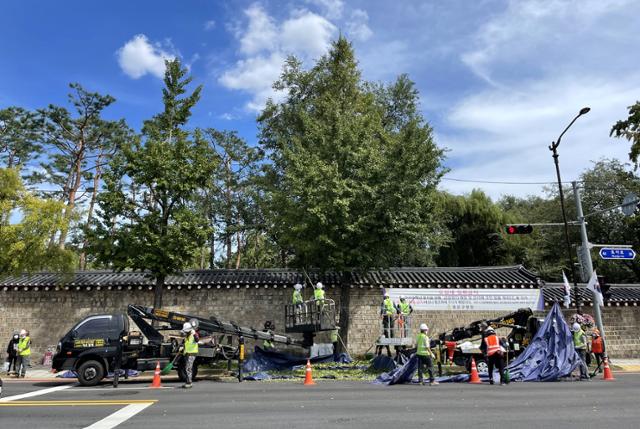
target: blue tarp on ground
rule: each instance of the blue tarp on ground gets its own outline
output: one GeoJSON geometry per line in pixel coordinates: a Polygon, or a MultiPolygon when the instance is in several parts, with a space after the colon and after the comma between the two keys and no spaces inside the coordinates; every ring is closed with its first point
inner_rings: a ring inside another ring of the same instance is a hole
{"type": "MultiPolygon", "coordinates": [[[[556,381],[571,374],[579,364],[579,357],[574,348],[571,333],[557,302],[550,312],[527,348],[508,367],[512,381],[556,381]]],[[[417,359],[414,354],[407,363],[387,373],[382,374],[373,382],[377,384],[389,385],[405,383],[410,383],[417,369],[417,359]]],[[[468,374],[463,374],[455,376],[438,378],[439,382],[468,382],[468,374]]],[[[488,381],[488,375],[480,374],[482,381],[488,381]]],[[[494,379],[498,375],[494,373],[494,379]]]]}
{"type": "Polygon", "coordinates": [[[556,381],[561,378],[569,376],[579,365],[580,359],[573,345],[572,335],[558,304],[556,303],[527,348],[508,366],[512,381],[556,381]]]}
{"type": "MultiPolygon", "coordinates": [[[[61,378],[77,378],[77,375],[75,371],[68,370],[63,372],[56,375],[56,377],[61,378]]],[[[139,373],[138,371],[129,369],[127,373],[128,378],[129,377],[136,377],[140,374],[139,373]]],[[[124,377],[124,370],[120,369],[119,376],[124,377]]],[[[109,372],[106,377],[107,378],[113,378],[113,373],[109,372]]]]}
{"type": "MultiPolygon", "coordinates": [[[[256,346],[252,355],[243,365],[243,371],[250,372],[260,372],[272,370],[290,370],[297,366],[301,366],[306,365],[307,358],[269,350],[265,350],[258,346],[256,346]]],[[[331,362],[346,363],[352,362],[351,358],[345,353],[341,353],[335,361],[332,354],[315,357],[310,359],[311,363],[327,363],[331,362]]]]}

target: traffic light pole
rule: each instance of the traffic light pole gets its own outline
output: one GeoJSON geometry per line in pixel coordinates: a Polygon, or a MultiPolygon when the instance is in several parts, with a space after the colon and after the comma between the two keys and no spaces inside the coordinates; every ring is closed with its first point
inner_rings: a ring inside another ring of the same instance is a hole
{"type": "MultiPolygon", "coordinates": [[[[593,267],[590,250],[591,246],[588,240],[585,218],[583,212],[580,193],[577,183],[573,180],[572,184],[575,200],[578,220],[580,227],[580,232],[586,268],[589,278],[593,275],[593,267]]],[[[594,303],[594,313],[596,321],[596,324],[600,332],[603,342],[605,342],[605,333],[602,321],[601,309],[594,295],[592,302],[594,303]]]]}

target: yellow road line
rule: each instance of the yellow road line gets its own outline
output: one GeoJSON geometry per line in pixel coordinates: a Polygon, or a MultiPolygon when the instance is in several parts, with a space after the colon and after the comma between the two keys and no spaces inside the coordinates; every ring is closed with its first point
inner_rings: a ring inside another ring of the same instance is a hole
{"type": "Polygon", "coordinates": [[[0,403],[0,407],[35,407],[40,406],[44,407],[57,406],[100,406],[121,405],[144,404],[153,404],[157,402],[157,400],[60,400],[54,401],[17,401],[2,403],[0,403]]]}

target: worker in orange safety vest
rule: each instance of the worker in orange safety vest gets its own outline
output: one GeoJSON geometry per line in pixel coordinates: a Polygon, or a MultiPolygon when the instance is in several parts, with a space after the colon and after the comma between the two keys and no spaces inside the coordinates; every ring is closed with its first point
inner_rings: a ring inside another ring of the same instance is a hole
{"type": "Polygon", "coordinates": [[[504,355],[505,351],[501,346],[499,337],[496,335],[495,330],[491,327],[487,327],[484,333],[483,346],[482,348],[485,354],[487,361],[490,384],[494,385],[493,374],[494,367],[498,368],[500,376],[500,385],[506,384],[504,374],[504,355]]]}

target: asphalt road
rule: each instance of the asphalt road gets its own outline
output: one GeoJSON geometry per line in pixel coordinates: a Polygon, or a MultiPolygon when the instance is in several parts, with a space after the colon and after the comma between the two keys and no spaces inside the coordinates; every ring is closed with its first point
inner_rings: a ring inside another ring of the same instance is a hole
{"type": "Polygon", "coordinates": [[[195,384],[192,390],[182,390],[176,382],[164,383],[165,389],[146,389],[148,382],[124,382],[117,390],[106,384],[97,388],[67,387],[48,383],[6,382],[2,398],[61,386],[57,390],[41,395],[0,403],[0,428],[84,428],[106,418],[105,424],[116,424],[118,416],[133,415],[117,426],[101,426],[124,428],[188,428],[192,427],[267,428],[297,427],[314,428],[338,427],[361,428],[423,427],[524,428],[638,428],[640,420],[640,374],[617,374],[615,382],[594,381],[590,382],[515,383],[505,387],[484,385],[448,384],[433,387],[416,385],[384,386],[353,382],[320,382],[315,386],[304,386],[298,382],[245,382],[241,383],[202,381],[195,384]]]}

